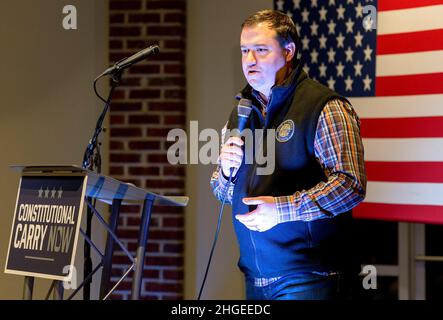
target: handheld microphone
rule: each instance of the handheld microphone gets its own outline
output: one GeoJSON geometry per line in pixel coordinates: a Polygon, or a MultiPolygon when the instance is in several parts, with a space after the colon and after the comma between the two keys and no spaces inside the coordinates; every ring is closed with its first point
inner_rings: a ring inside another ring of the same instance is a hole
{"type": "Polygon", "coordinates": [[[143,60],[149,56],[153,54],[157,54],[160,50],[158,45],[153,45],[140,51],[133,55],[118,62],[111,67],[105,70],[99,77],[106,76],[104,75],[112,74],[121,70],[123,70],[143,60]]]}
{"type": "MultiPolygon", "coordinates": [[[[240,137],[243,131],[246,127],[247,121],[249,117],[252,110],[252,101],[248,99],[240,99],[240,100],[237,107],[238,123],[238,130],[234,131],[234,135],[232,136],[240,137]]],[[[230,169],[231,177],[235,169],[236,168],[232,167],[230,169]]]]}

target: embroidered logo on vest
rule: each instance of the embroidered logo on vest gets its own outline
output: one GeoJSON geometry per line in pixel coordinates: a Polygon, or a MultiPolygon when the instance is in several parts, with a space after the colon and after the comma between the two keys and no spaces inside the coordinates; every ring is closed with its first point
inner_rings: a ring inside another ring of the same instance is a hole
{"type": "Polygon", "coordinates": [[[295,126],[293,120],[286,120],[279,125],[276,131],[276,137],[277,141],[282,142],[287,142],[293,135],[295,126]]]}

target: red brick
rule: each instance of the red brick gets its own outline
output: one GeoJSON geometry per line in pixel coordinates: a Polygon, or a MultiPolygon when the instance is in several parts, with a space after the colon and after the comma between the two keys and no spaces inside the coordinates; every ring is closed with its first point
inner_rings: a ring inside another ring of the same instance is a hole
{"type": "Polygon", "coordinates": [[[140,50],[149,47],[153,45],[159,45],[159,41],[157,40],[149,40],[131,39],[127,39],[126,43],[128,48],[129,49],[133,49],[140,50]]]}
{"type": "Polygon", "coordinates": [[[155,269],[144,269],[143,272],[143,278],[151,278],[158,279],[160,275],[160,271],[155,269]]]}
{"type": "Polygon", "coordinates": [[[167,49],[180,49],[184,50],[186,47],[185,41],[183,40],[165,40],[164,43],[164,48],[167,49]]]}
{"type": "Polygon", "coordinates": [[[160,168],[158,167],[150,167],[145,166],[141,167],[130,167],[129,170],[129,174],[132,175],[159,175],[160,171],[160,168]]]}
{"type": "Polygon", "coordinates": [[[164,22],[175,22],[183,24],[187,23],[186,22],[186,17],[184,13],[166,13],[164,16],[164,22]]]}
{"type": "Polygon", "coordinates": [[[164,189],[165,188],[173,188],[177,189],[184,188],[184,181],[182,180],[147,180],[145,184],[146,189],[147,188],[156,189],[160,188],[164,189]]]}
{"type": "Polygon", "coordinates": [[[184,55],[183,51],[178,51],[176,52],[160,52],[160,53],[150,57],[150,60],[153,61],[173,61],[180,62],[184,63],[184,55]]]}
{"type": "Polygon", "coordinates": [[[120,23],[124,23],[125,21],[125,15],[122,13],[117,13],[113,14],[110,14],[110,16],[109,20],[110,24],[120,23]]]}
{"type": "Polygon", "coordinates": [[[184,232],[182,231],[161,231],[155,230],[157,231],[150,231],[149,234],[149,239],[162,240],[179,240],[184,239],[184,232]]]}
{"type": "Polygon", "coordinates": [[[150,102],[149,105],[149,110],[156,111],[186,111],[186,104],[183,102],[150,102]]]}
{"type": "Polygon", "coordinates": [[[149,154],[151,155],[147,155],[147,162],[150,163],[169,163],[167,159],[167,155],[163,154],[149,154]]]}
{"type": "MultiPolygon", "coordinates": [[[[123,77],[120,82],[119,85],[119,87],[139,87],[140,85],[141,79],[139,78],[134,77],[130,78],[126,77],[123,77]]],[[[110,78],[110,84],[112,84],[111,81],[112,81],[110,78]]]]}
{"type": "Polygon", "coordinates": [[[183,227],[184,225],[184,219],[181,217],[175,217],[171,218],[163,218],[163,226],[166,227],[183,227]]]}
{"type": "Polygon", "coordinates": [[[172,280],[183,280],[184,272],[181,270],[163,270],[163,276],[165,279],[172,280]]]}
{"type": "Polygon", "coordinates": [[[129,14],[129,22],[132,23],[159,23],[160,21],[160,14],[156,13],[145,13],[141,14],[139,13],[135,14],[129,14]]]}
{"type": "Polygon", "coordinates": [[[171,74],[185,74],[185,69],[184,65],[164,65],[164,73],[171,74]]]}
{"type": "Polygon", "coordinates": [[[180,283],[157,283],[147,282],[145,285],[145,291],[164,292],[181,292],[183,289],[183,285],[180,283]]]}
{"type": "Polygon", "coordinates": [[[168,99],[184,99],[186,98],[186,94],[185,90],[165,90],[165,98],[168,99]]]}
{"type": "Polygon", "coordinates": [[[159,141],[133,141],[129,142],[129,149],[132,150],[159,150],[161,149],[161,145],[159,141]]]}
{"type": "Polygon", "coordinates": [[[149,84],[153,86],[164,86],[162,87],[171,86],[184,86],[186,85],[184,77],[168,77],[166,78],[153,78],[149,79],[149,84]]]}
{"type": "Polygon", "coordinates": [[[184,115],[173,115],[169,116],[165,116],[164,119],[164,124],[168,125],[179,124],[185,124],[186,122],[186,116],[184,115]]]}
{"type": "Polygon", "coordinates": [[[123,175],[124,173],[124,167],[120,166],[110,166],[109,169],[109,174],[112,175],[123,175]]]}
{"type": "Polygon", "coordinates": [[[176,1],[162,0],[148,0],[146,3],[146,9],[167,9],[186,10],[186,2],[184,1],[180,1],[174,0],[176,1]]]}
{"type": "Polygon", "coordinates": [[[113,150],[123,150],[124,148],[124,143],[121,141],[117,141],[113,140],[111,141],[110,142],[110,149],[113,150]]]}
{"type": "Polygon", "coordinates": [[[121,213],[140,213],[141,207],[142,206],[136,205],[122,205],[121,208],[121,213]]]}
{"type": "Polygon", "coordinates": [[[156,213],[165,213],[172,214],[174,213],[179,214],[183,213],[183,207],[167,206],[154,206],[154,207],[153,211],[156,213]]]}
{"type": "Polygon", "coordinates": [[[160,90],[143,89],[141,90],[131,90],[130,94],[130,98],[133,99],[143,99],[156,98],[160,98],[160,90]]]}
{"type": "Polygon", "coordinates": [[[138,66],[133,66],[129,69],[129,73],[132,74],[155,74],[160,73],[160,66],[158,65],[136,65],[138,66]]]}
{"type": "Polygon", "coordinates": [[[161,137],[166,139],[168,133],[171,129],[150,128],[149,128],[148,128],[146,132],[146,136],[151,137],[161,137]]]}
{"type": "Polygon", "coordinates": [[[111,131],[110,136],[113,137],[140,137],[142,134],[142,130],[139,128],[111,128],[111,131]]]}
{"type": "MultiPolygon", "coordinates": [[[[159,251],[159,246],[158,244],[148,243],[147,248],[146,246],[146,251],[152,253],[158,253],[159,251]]],[[[135,243],[131,242],[130,244],[129,242],[127,249],[131,252],[136,252],[138,248],[138,243],[135,243]]],[[[137,237],[134,239],[138,239],[137,237]]]]}
{"type": "Polygon", "coordinates": [[[112,154],[111,152],[110,158],[110,162],[123,163],[139,163],[140,161],[141,156],[138,154],[112,154]]]}
{"type": "MultiPolygon", "coordinates": [[[[120,90],[116,89],[113,94],[113,101],[120,100],[124,100],[126,96],[126,91],[124,90],[120,90]]],[[[111,105],[112,106],[114,103],[111,104],[111,105]]]]}
{"type": "Polygon", "coordinates": [[[141,3],[143,2],[140,0],[121,0],[119,1],[115,0],[111,0],[109,6],[110,10],[140,10],[142,7],[141,3]]]}
{"type": "Polygon", "coordinates": [[[160,117],[157,115],[130,115],[129,118],[129,123],[132,124],[159,124],[160,122],[160,117]]]}
{"type": "Polygon", "coordinates": [[[110,123],[111,125],[124,124],[125,122],[125,116],[121,115],[111,115],[110,118],[110,123]]]}
{"type": "Polygon", "coordinates": [[[184,249],[184,248],[183,244],[165,244],[163,249],[165,253],[183,253],[184,249]]]}
{"type": "Polygon", "coordinates": [[[185,36],[185,28],[182,26],[149,26],[148,28],[147,26],[146,34],[149,36],[181,36],[181,37],[185,36]]]}
{"type": "Polygon", "coordinates": [[[181,257],[157,257],[147,256],[145,259],[145,265],[152,266],[177,266],[182,267],[183,265],[183,258],[181,257]]]}
{"type": "Polygon", "coordinates": [[[184,176],[185,174],[185,169],[184,167],[172,166],[165,166],[163,169],[163,175],[168,176],[184,176]]]}
{"type": "Polygon", "coordinates": [[[110,27],[110,31],[109,36],[112,37],[119,37],[136,36],[140,36],[141,34],[141,27],[135,26],[131,26],[133,27],[110,27]]]}
{"type": "Polygon", "coordinates": [[[142,108],[142,103],[138,102],[123,102],[121,103],[111,103],[111,113],[117,111],[122,111],[126,112],[131,111],[140,111],[142,108]]]}
{"type": "Polygon", "coordinates": [[[123,47],[123,41],[119,40],[110,40],[109,43],[109,48],[112,49],[122,49],[123,47]]]}

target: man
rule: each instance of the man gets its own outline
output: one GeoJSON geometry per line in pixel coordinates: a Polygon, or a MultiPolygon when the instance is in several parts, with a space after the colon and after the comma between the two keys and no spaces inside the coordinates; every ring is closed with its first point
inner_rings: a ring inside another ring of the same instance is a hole
{"type": "MultiPolygon", "coordinates": [[[[351,279],[358,274],[360,268],[353,252],[352,223],[351,209],[364,199],[366,186],[363,150],[359,127],[359,119],[348,101],[343,97],[307,77],[297,56],[299,40],[294,23],[288,16],[278,11],[264,10],[254,14],[243,23],[240,42],[243,72],[248,84],[237,97],[251,100],[253,107],[248,124],[248,129],[276,129],[275,170],[271,175],[257,175],[258,163],[247,164],[244,160],[243,141],[237,137],[230,137],[222,147],[217,168],[211,177],[211,186],[216,197],[220,200],[227,194],[227,202],[232,204],[234,225],[240,249],[239,267],[245,275],[247,299],[333,299],[345,297],[351,279]],[[230,168],[234,168],[232,180],[229,184],[230,168]]],[[[237,125],[237,112],[234,108],[226,127],[233,130],[237,125]]],[[[254,141],[258,145],[266,150],[266,144],[254,141]]]]}

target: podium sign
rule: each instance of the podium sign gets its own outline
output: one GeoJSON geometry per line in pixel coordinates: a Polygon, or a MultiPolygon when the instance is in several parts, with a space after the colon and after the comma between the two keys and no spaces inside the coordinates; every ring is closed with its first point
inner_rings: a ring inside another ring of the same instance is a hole
{"type": "Polygon", "coordinates": [[[20,183],[12,226],[5,269],[6,273],[60,280],[69,280],[70,274],[68,274],[74,262],[87,183],[87,178],[84,174],[72,175],[66,176],[61,175],[37,176],[22,176],[20,183]]]}

